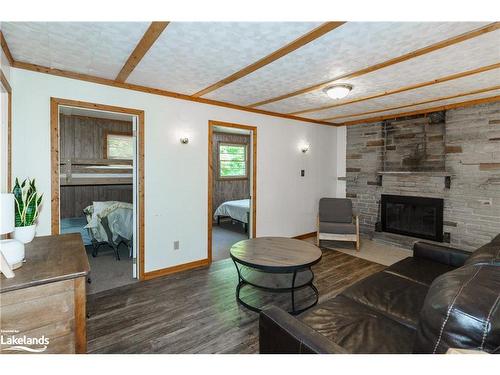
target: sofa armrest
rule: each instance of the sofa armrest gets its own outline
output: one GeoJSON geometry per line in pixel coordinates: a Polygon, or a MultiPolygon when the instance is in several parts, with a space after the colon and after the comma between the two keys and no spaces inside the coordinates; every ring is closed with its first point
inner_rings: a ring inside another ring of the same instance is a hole
{"type": "Polygon", "coordinates": [[[280,308],[274,306],[261,312],[259,319],[259,349],[261,354],[323,354],[327,353],[334,354],[344,354],[348,352],[344,349],[302,322],[280,308]]]}
{"type": "Polygon", "coordinates": [[[413,249],[413,257],[423,258],[444,264],[456,267],[460,267],[464,264],[466,259],[470,256],[470,252],[450,247],[438,245],[426,242],[419,241],[414,244],[413,249]]]}

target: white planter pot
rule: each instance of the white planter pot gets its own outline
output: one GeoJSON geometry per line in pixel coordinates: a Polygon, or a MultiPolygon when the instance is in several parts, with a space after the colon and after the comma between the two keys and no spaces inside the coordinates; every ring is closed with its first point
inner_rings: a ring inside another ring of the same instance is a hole
{"type": "Polygon", "coordinates": [[[14,234],[14,239],[19,241],[25,244],[30,242],[34,239],[36,231],[36,224],[32,224],[34,225],[22,227],[15,227],[14,234]]]}

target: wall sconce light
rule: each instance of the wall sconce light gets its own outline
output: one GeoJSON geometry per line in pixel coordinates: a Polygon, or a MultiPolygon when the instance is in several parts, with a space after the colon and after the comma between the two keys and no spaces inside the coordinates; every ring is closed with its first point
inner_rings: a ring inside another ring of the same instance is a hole
{"type": "Polygon", "coordinates": [[[181,137],[180,140],[181,144],[188,144],[189,142],[189,138],[187,137],[181,137]]]}
{"type": "Polygon", "coordinates": [[[306,153],[309,151],[310,145],[308,144],[303,144],[300,148],[301,152],[305,154],[306,153]]]}

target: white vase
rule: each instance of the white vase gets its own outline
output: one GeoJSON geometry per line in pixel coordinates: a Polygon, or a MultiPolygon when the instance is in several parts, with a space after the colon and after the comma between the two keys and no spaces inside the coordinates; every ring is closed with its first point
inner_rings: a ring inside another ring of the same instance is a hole
{"type": "Polygon", "coordinates": [[[14,234],[14,239],[26,244],[32,241],[35,236],[36,230],[36,224],[33,224],[33,225],[21,227],[15,227],[14,234]]]}

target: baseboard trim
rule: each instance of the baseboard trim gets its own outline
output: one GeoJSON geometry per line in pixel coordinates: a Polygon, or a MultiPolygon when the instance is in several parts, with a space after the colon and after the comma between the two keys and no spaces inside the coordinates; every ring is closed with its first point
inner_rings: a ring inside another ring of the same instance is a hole
{"type": "Polygon", "coordinates": [[[303,234],[293,237],[295,239],[299,239],[301,240],[313,237],[315,237],[317,233],[316,231],[314,232],[312,232],[303,234]]]}
{"type": "MultiPolygon", "coordinates": [[[[180,272],[204,267],[210,265],[209,258],[200,260],[174,266],[144,273],[143,280],[148,280],[163,276],[164,276],[180,272]]],[[[316,236],[317,232],[311,232],[292,237],[295,239],[305,239],[310,238],[316,236]]]]}
{"type": "Polygon", "coordinates": [[[208,266],[210,263],[208,258],[204,259],[174,266],[144,273],[143,280],[149,280],[155,278],[172,274],[180,272],[194,269],[208,266]]]}

